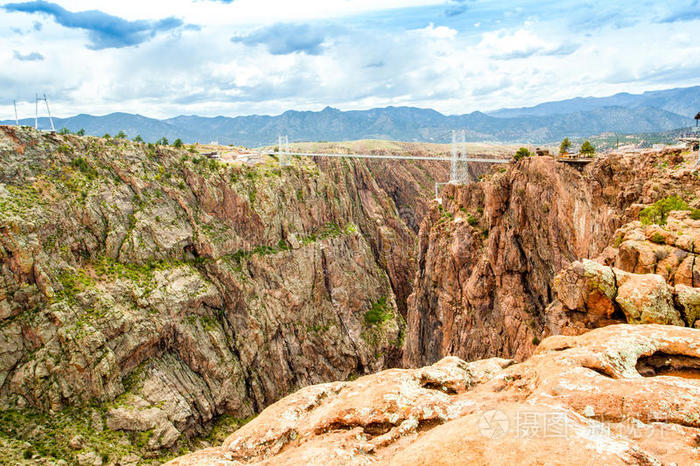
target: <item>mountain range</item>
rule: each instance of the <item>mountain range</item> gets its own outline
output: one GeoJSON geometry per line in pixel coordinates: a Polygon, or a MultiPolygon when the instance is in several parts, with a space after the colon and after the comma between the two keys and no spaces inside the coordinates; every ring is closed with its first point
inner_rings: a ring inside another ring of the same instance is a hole
{"type": "MultiPolygon", "coordinates": [[[[487,113],[477,112],[460,115],[445,115],[431,109],[408,107],[388,107],[357,111],[343,111],[330,107],[318,112],[290,110],[276,116],[201,117],[192,115],[159,120],[129,113],[116,113],[100,116],[82,114],[67,118],[54,118],[56,129],[65,127],[72,131],[85,130],[88,135],[115,134],[123,130],[130,138],[140,134],[147,142],[165,137],[171,141],[178,137],[187,143],[216,141],[222,144],[234,144],[252,147],[275,143],[278,134],[287,134],[291,141],[349,140],[368,138],[426,142],[449,142],[452,129],[465,129],[469,141],[518,142],[543,143],[556,141],[566,137],[587,137],[605,132],[626,133],[647,133],[686,127],[693,125],[693,117],[700,108],[700,86],[634,94],[624,93],[602,98],[588,97],[543,103],[533,107],[502,109],[487,113]]],[[[39,127],[45,129],[49,127],[48,118],[39,118],[39,127]]],[[[20,124],[34,126],[34,119],[23,119],[20,124]]],[[[0,124],[15,124],[12,120],[0,124]]]]}

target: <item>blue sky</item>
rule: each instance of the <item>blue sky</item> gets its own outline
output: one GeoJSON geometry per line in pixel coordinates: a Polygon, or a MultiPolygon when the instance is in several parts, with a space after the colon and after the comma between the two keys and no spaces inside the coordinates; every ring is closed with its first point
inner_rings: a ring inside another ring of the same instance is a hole
{"type": "Polygon", "coordinates": [[[700,0],[652,1],[613,1],[350,0],[299,1],[257,0],[190,0],[105,2],[92,0],[0,1],[0,113],[0,119],[12,118],[12,100],[17,98],[22,115],[31,114],[33,93],[47,93],[57,114],[65,116],[81,113],[102,114],[120,110],[159,118],[185,114],[215,115],[278,114],[288,109],[319,110],[328,105],[346,110],[395,105],[430,107],[449,114],[527,105],[579,96],[598,96],[700,84],[700,0]]]}

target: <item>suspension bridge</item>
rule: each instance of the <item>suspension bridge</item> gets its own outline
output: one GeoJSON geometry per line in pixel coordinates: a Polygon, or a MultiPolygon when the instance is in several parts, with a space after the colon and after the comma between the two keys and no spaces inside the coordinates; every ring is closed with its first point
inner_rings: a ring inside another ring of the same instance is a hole
{"type": "Polygon", "coordinates": [[[288,136],[278,136],[278,150],[263,151],[262,154],[277,156],[281,166],[288,166],[291,162],[291,157],[313,157],[348,158],[384,160],[404,160],[447,161],[451,162],[450,180],[446,183],[436,183],[436,199],[439,185],[450,184],[465,184],[471,182],[467,163],[484,163],[505,164],[509,163],[510,159],[483,158],[477,157],[468,157],[466,149],[466,143],[465,131],[452,131],[452,147],[451,156],[436,156],[398,155],[392,154],[386,155],[350,153],[325,153],[291,152],[289,144],[288,136]]]}

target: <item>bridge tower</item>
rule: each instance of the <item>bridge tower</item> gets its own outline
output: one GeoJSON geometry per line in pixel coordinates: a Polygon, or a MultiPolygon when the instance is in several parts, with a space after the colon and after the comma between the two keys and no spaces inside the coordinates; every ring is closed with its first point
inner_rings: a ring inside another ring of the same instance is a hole
{"type": "Polygon", "coordinates": [[[283,136],[279,135],[278,138],[278,144],[279,152],[278,150],[279,164],[281,166],[289,166],[291,159],[290,153],[288,135],[283,136]]]}
{"type": "Polygon", "coordinates": [[[51,130],[55,132],[55,128],[53,120],[46,95],[45,93],[42,98],[37,94],[35,94],[35,129],[38,129],[38,110],[40,101],[44,101],[51,126],[51,130]]]}
{"type": "Polygon", "coordinates": [[[469,174],[467,161],[466,140],[465,130],[456,131],[452,130],[452,150],[451,161],[450,184],[464,184],[469,182],[469,174]]]}

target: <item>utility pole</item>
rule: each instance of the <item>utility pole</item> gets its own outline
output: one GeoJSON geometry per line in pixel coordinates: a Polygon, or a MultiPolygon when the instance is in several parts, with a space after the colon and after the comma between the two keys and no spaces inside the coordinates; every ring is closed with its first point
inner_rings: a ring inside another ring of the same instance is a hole
{"type": "Polygon", "coordinates": [[[35,94],[35,129],[39,130],[38,129],[38,94],[35,94]]]}
{"type": "Polygon", "coordinates": [[[18,117],[16,102],[16,100],[13,100],[14,112],[15,114],[16,126],[19,126],[18,117]]]}

